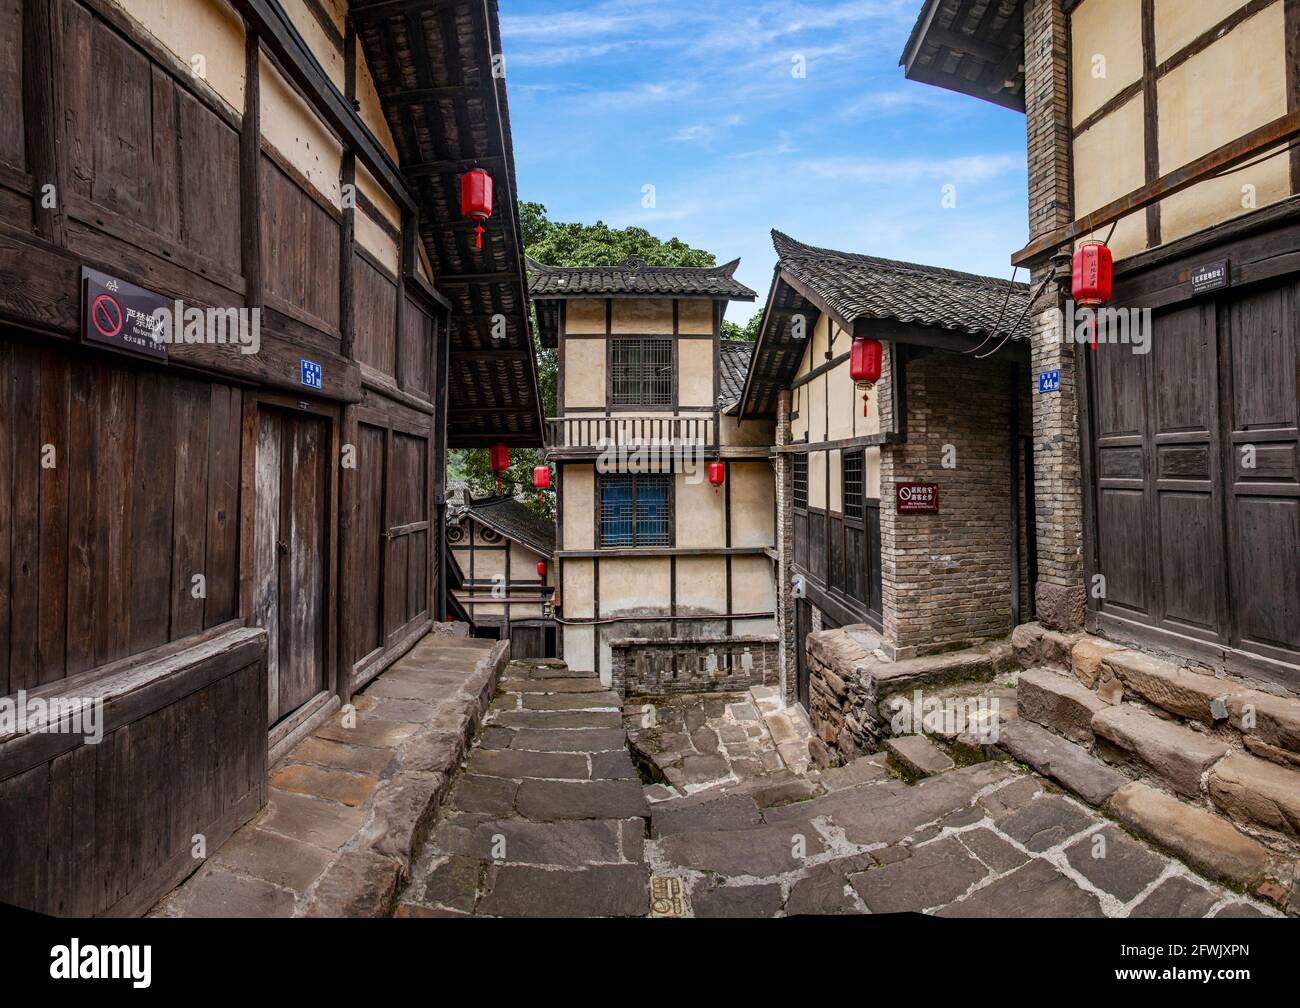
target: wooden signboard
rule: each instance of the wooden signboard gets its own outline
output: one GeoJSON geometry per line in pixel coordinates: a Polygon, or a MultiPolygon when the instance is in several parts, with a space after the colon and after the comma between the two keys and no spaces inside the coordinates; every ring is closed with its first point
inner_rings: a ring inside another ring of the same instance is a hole
{"type": "Polygon", "coordinates": [[[172,310],[172,302],[153,292],[92,269],[82,267],[83,293],[82,334],[83,340],[159,359],[166,360],[168,356],[166,343],[156,338],[154,312],[160,308],[172,310]]]}

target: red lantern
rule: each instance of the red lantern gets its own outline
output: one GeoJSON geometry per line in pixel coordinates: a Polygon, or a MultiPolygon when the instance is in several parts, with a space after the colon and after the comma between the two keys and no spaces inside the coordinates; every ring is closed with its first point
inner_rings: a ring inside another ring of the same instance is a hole
{"type": "Polygon", "coordinates": [[[1113,260],[1111,251],[1105,244],[1098,242],[1089,242],[1082,245],[1074,254],[1072,262],[1072,297],[1078,305],[1093,308],[1104,305],[1111,300],[1113,283],[1113,260]]]}
{"type": "Polygon", "coordinates": [[[536,568],[539,578],[545,579],[547,570],[547,565],[545,561],[539,561],[536,568]]]}
{"type": "Polygon", "coordinates": [[[711,462],[708,468],[708,479],[710,484],[715,488],[715,492],[724,483],[725,477],[725,465],[720,462],[711,462]]]}
{"type": "Polygon", "coordinates": [[[504,444],[497,444],[489,447],[489,462],[492,472],[496,474],[497,490],[499,496],[501,493],[501,474],[509,468],[509,448],[504,444]]]}
{"type": "Polygon", "coordinates": [[[875,339],[857,338],[852,343],[850,362],[850,375],[856,386],[863,388],[864,416],[868,415],[868,391],[879,380],[882,371],[883,345],[875,339]]]}
{"type": "Polygon", "coordinates": [[[461,209],[462,217],[476,220],[476,248],[482,248],[482,237],[484,230],[481,222],[491,216],[493,207],[493,179],[485,170],[476,168],[469,171],[461,177],[461,209]]]}
{"type": "MultiPolygon", "coordinates": [[[[1111,300],[1113,285],[1113,260],[1111,250],[1102,242],[1088,242],[1077,248],[1072,260],[1072,296],[1077,305],[1093,309],[1104,305],[1111,300]]],[[[1095,350],[1097,342],[1096,316],[1091,320],[1092,334],[1091,346],[1095,350]]]]}
{"type": "Polygon", "coordinates": [[[548,466],[535,466],[533,472],[533,479],[534,487],[539,491],[538,495],[539,507],[542,505],[543,499],[542,490],[549,488],[551,484],[551,474],[548,466]]]}

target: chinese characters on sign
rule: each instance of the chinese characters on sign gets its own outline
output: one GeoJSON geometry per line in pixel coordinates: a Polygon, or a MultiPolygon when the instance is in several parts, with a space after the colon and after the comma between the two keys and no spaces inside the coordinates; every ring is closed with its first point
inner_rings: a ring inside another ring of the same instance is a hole
{"type": "Polygon", "coordinates": [[[1038,375],[1038,390],[1040,394],[1060,391],[1060,376],[1059,369],[1049,370],[1038,375]]]}
{"type": "Polygon", "coordinates": [[[938,513],[938,485],[933,483],[901,483],[896,485],[896,509],[898,514],[919,513],[938,513]]]}
{"type": "Polygon", "coordinates": [[[300,362],[301,370],[300,382],[304,386],[318,390],[322,389],[322,366],[303,358],[300,362]]]}
{"type": "Polygon", "coordinates": [[[159,324],[154,315],[157,310],[170,308],[170,301],[157,294],[95,270],[82,267],[83,297],[82,338],[88,341],[165,360],[168,356],[166,343],[160,338],[159,324]]]}
{"type": "Polygon", "coordinates": [[[1231,281],[1229,260],[1225,259],[1201,266],[1191,271],[1189,279],[1192,295],[1197,296],[1212,291],[1228,287],[1231,281]]]}

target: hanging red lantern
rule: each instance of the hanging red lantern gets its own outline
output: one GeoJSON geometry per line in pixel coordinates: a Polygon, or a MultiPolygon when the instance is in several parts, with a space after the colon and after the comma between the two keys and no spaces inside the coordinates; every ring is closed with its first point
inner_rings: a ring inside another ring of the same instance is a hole
{"type": "MultiPolygon", "coordinates": [[[[1072,297],[1076,304],[1093,310],[1110,302],[1113,288],[1113,258],[1110,249],[1103,242],[1086,242],[1075,251],[1072,261],[1072,297]]],[[[1091,321],[1092,335],[1091,346],[1095,350],[1097,341],[1096,316],[1091,321]]]]}
{"type": "Polygon", "coordinates": [[[509,448],[504,444],[496,444],[489,447],[489,462],[492,472],[496,474],[497,492],[500,496],[502,488],[500,474],[506,471],[509,467],[509,448]]]}
{"type": "Polygon", "coordinates": [[[710,484],[714,487],[716,492],[717,488],[721,487],[725,480],[725,465],[721,462],[711,462],[708,468],[708,479],[710,484]]]}
{"type": "Polygon", "coordinates": [[[476,248],[481,248],[484,229],[481,222],[491,216],[493,207],[493,181],[491,175],[483,169],[475,168],[461,176],[461,213],[463,218],[476,220],[476,248]]]}
{"type": "Polygon", "coordinates": [[[850,359],[850,375],[855,384],[863,390],[864,416],[868,416],[868,392],[880,378],[882,370],[883,354],[883,346],[879,340],[865,338],[856,338],[852,343],[850,359]]]}
{"type": "Polygon", "coordinates": [[[538,562],[536,567],[539,578],[545,579],[547,570],[547,565],[545,560],[538,562]]]}
{"type": "Polygon", "coordinates": [[[550,487],[551,483],[551,474],[548,466],[535,466],[533,472],[533,485],[539,491],[538,495],[539,507],[542,505],[543,501],[542,491],[550,487]]]}

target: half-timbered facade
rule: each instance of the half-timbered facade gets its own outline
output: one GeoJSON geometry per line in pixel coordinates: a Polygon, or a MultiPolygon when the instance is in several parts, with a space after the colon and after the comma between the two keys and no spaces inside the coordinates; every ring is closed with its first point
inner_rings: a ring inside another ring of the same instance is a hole
{"type": "Polygon", "coordinates": [[[1037,309],[1031,380],[1036,472],[1038,616],[1052,628],[1080,627],[1168,650],[1210,665],[1300,690],[1300,269],[1300,6],[1290,0],[1019,0],[990,4],[960,0],[927,1],[902,59],[908,76],[1026,112],[1029,168],[1029,244],[1012,258],[1047,288],[1037,309]],[[1094,349],[1055,338],[1056,320],[1072,308],[1071,255],[1084,240],[1107,240],[1115,257],[1112,307],[1136,322],[1149,318],[1145,349],[1104,343],[1094,349]]]}
{"type": "Polygon", "coordinates": [[[811,631],[864,623],[880,632],[884,651],[899,659],[1006,635],[1019,622],[1033,569],[1024,559],[1025,461],[1029,453],[1020,392],[1027,359],[1027,287],[993,278],[806,245],[776,231],[772,234],[778,259],[759,338],[736,409],[742,428],[755,421],[775,423],[780,618],[784,681],[789,698],[809,705],[806,637],[811,631]],[[851,370],[851,345],[873,339],[884,345],[880,380],[870,389],[856,386],[851,370]]]}
{"type": "Polygon", "coordinates": [[[446,616],[442,493],[445,449],[496,440],[539,446],[541,427],[513,190],[513,171],[494,4],[247,0],[4,0],[0,6],[0,274],[0,700],[103,704],[103,741],[5,724],[0,734],[0,901],[61,914],[136,914],[201,864],[190,852],[196,834],[212,852],[265,802],[268,766],[446,616]],[[496,179],[497,207],[480,250],[454,199],[461,172],[481,165],[496,179]],[[156,306],[173,312],[169,339],[146,323],[156,306]]]}
{"type": "Polygon", "coordinates": [[[552,611],[554,591],[553,563],[555,524],[538,517],[509,494],[477,499],[460,490],[449,497],[447,536],[449,551],[464,578],[454,593],[470,617],[476,636],[510,641],[512,657],[556,657],[558,645],[552,611]]]}
{"type": "Polygon", "coordinates": [[[557,568],[563,657],[571,668],[600,672],[602,680],[630,691],[649,693],[708,688],[714,682],[764,681],[773,663],[775,603],[772,556],[774,515],[770,423],[738,426],[732,410],[751,345],[721,339],[721,320],[728,300],[753,300],[756,294],[734,280],[735,262],[716,268],[658,268],[633,259],[614,267],[571,269],[528,263],[543,340],[559,350],[558,416],[548,421],[548,453],[558,470],[557,568]],[[700,642],[717,642],[712,659],[700,642]],[[744,640],[734,651],[721,645],[744,640]]]}

